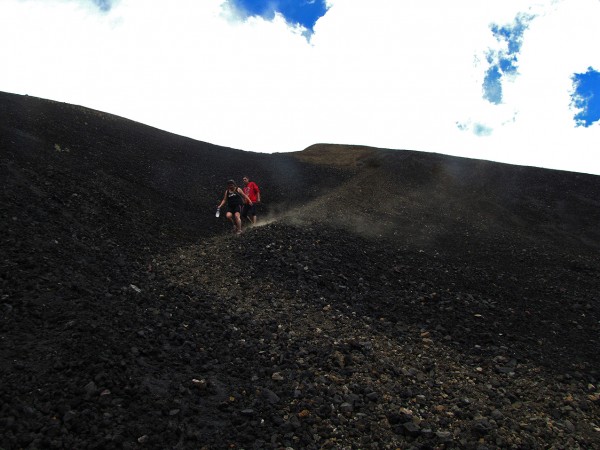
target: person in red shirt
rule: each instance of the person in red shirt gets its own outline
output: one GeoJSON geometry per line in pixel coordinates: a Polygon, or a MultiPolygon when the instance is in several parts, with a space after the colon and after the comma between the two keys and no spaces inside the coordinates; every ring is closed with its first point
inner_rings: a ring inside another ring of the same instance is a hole
{"type": "Polygon", "coordinates": [[[250,201],[245,203],[243,209],[242,213],[242,217],[248,218],[248,219],[252,224],[256,224],[257,219],[256,212],[256,204],[261,202],[260,191],[258,185],[254,182],[249,180],[248,175],[243,177],[244,186],[243,190],[245,195],[249,198],[250,201]]]}

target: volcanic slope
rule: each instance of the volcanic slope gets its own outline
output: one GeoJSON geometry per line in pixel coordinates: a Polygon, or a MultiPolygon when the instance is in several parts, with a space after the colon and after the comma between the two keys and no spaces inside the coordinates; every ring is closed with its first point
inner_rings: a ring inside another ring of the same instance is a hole
{"type": "Polygon", "coordinates": [[[97,111],[31,97],[0,93],[0,250],[0,448],[133,449],[318,448],[515,448],[600,449],[599,299],[600,179],[596,176],[523,167],[425,153],[318,144],[299,153],[266,155],[231,149],[191,140],[97,111]],[[237,238],[214,212],[228,178],[240,179],[246,173],[261,185],[260,224],[237,238]]]}

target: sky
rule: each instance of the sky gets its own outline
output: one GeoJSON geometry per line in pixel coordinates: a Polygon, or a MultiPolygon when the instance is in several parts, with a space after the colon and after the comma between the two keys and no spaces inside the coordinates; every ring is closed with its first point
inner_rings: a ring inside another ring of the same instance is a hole
{"type": "Polygon", "coordinates": [[[101,110],[205,142],[256,152],[296,152],[316,143],[350,144],[431,152],[524,165],[600,174],[600,0],[168,0],[0,0],[0,91],[31,95],[101,110]]]}

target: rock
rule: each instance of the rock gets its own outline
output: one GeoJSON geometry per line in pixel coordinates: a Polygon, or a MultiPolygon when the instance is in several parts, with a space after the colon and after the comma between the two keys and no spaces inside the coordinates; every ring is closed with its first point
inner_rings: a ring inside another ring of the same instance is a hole
{"type": "Polygon", "coordinates": [[[306,409],[304,409],[298,413],[298,417],[301,418],[305,418],[310,416],[310,411],[306,409]]]}
{"type": "Polygon", "coordinates": [[[403,424],[402,425],[402,431],[404,435],[411,437],[417,437],[421,434],[421,430],[419,426],[415,423],[411,421],[412,422],[407,422],[403,424]]]}
{"type": "Polygon", "coordinates": [[[448,431],[439,431],[435,433],[436,438],[443,442],[447,442],[451,440],[452,438],[452,434],[448,431]]]}
{"type": "Polygon", "coordinates": [[[208,382],[206,380],[202,379],[201,380],[197,379],[192,379],[192,383],[194,387],[195,387],[201,391],[205,391],[206,390],[208,386],[208,382]]]}
{"type": "Polygon", "coordinates": [[[378,395],[376,392],[371,392],[365,395],[369,401],[375,402],[377,401],[379,396],[378,395]]]}
{"type": "Polygon", "coordinates": [[[485,419],[481,419],[477,420],[473,423],[472,428],[473,433],[478,434],[476,435],[484,436],[488,434],[493,428],[493,427],[490,423],[490,422],[485,419]]]}
{"type": "Polygon", "coordinates": [[[280,397],[272,391],[269,389],[265,388],[261,390],[261,396],[271,404],[275,404],[279,403],[280,399],[280,397]]]}
{"type": "Polygon", "coordinates": [[[352,412],[354,408],[353,408],[352,404],[345,402],[341,404],[340,404],[339,408],[342,413],[350,413],[352,412]]]}
{"type": "Polygon", "coordinates": [[[77,416],[77,412],[72,410],[69,410],[64,414],[63,419],[62,419],[64,423],[67,423],[71,421],[77,416]]]}
{"type": "Polygon", "coordinates": [[[572,433],[576,431],[575,427],[571,421],[569,420],[564,420],[563,423],[564,429],[570,433],[572,433]]]}
{"type": "Polygon", "coordinates": [[[86,396],[90,396],[96,393],[97,389],[97,388],[96,384],[92,381],[90,382],[84,386],[84,390],[86,394],[86,396]]]}
{"type": "Polygon", "coordinates": [[[402,408],[397,412],[388,413],[387,418],[390,424],[394,425],[395,424],[402,424],[407,422],[412,421],[413,415],[412,411],[402,408]]]}
{"type": "Polygon", "coordinates": [[[335,351],[332,356],[332,358],[334,362],[337,367],[344,368],[346,364],[345,360],[345,356],[340,352],[339,351],[335,351]]]}

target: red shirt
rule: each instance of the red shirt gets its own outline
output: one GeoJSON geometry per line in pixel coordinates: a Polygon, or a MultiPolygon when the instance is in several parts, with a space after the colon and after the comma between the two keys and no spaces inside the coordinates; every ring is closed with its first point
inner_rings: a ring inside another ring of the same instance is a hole
{"type": "Polygon", "coordinates": [[[248,196],[253,203],[257,201],[259,192],[259,189],[256,183],[255,183],[251,181],[243,188],[244,193],[248,196]]]}

